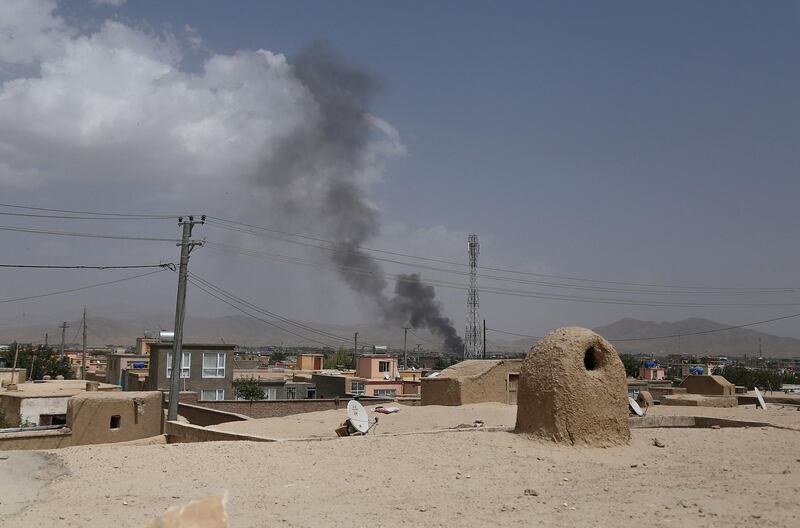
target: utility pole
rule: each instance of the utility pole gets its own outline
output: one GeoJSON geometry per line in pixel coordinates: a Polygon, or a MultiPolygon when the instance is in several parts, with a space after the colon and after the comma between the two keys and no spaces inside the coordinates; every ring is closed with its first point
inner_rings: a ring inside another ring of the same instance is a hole
{"type": "Polygon", "coordinates": [[[188,274],[188,263],[191,250],[195,247],[203,245],[202,241],[191,241],[192,228],[197,224],[204,224],[206,215],[202,215],[201,220],[195,220],[193,216],[189,216],[185,221],[181,216],[178,220],[179,225],[182,226],[182,235],[181,242],[177,245],[181,247],[178,281],[178,285],[174,329],[174,338],[172,358],[172,367],[170,381],[168,416],[168,420],[173,421],[178,418],[178,401],[180,389],[180,381],[182,361],[182,343],[185,312],[186,289],[188,274]]]}
{"type": "Polygon", "coordinates": [[[404,331],[404,335],[403,360],[403,369],[406,370],[408,369],[407,356],[407,334],[410,327],[403,327],[404,331]]]}
{"type": "Polygon", "coordinates": [[[81,379],[84,380],[86,379],[86,345],[87,337],[86,314],[86,308],[84,305],[82,324],[82,334],[83,338],[82,341],[82,351],[81,374],[81,379]]]}
{"type": "Polygon", "coordinates": [[[44,345],[46,349],[47,348],[49,344],[48,342],[49,340],[49,335],[47,332],[45,335],[45,341],[44,345]]]}
{"type": "Polygon", "coordinates": [[[354,358],[353,363],[354,369],[357,369],[357,365],[358,345],[358,332],[354,332],[354,352],[353,356],[354,358]]]}
{"type": "Polygon", "coordinates": [[[65,332],[68,327],[69,329],[69,326],[65,320],[59,327],[61,330],[60,358],[64,358],[65,342],[65,332]]]}

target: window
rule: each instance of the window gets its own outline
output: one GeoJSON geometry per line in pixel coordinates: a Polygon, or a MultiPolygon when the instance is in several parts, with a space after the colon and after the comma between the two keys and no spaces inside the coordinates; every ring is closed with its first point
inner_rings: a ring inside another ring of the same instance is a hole
{"type": "Polygon", "coordinates": [[[390,362],[388,361],[379,361],[379,372],[389,372],[390,368],[390,362]]]}
{"type": "Polygon", "coordinates": [[[226,353],[203,353],[203,363],[202,378],[225,378],[225,363],[226,353]]]}
{"type": "Polygon", "coordinates": [[[213,401],[224,400],[224,389],[203,389],[201,392],[201,400],[208,401],[213,401]]]}
{"type": "Polygon", "coordinates": [[[39,418],[39,426],[66,425],[66,414],[41,414],[39,418]]]}
{"type": "Polygon", "coordinates": [[[296,399],[297,389],[296,387],[287,387],[286,390],[286,399],[296,399]]]}
{"type": "MultiPolygon", "coordinates": [[[[190,352],[182,352],[181,371],[180,378],[190,378],[191,354],[190,352]]],[[[172,352],[167,352],[167,358],[166,377],[171,379],[172,365],[172,352]]]]}
{"type": "Polygon", "coordinates": [[[316,399],[316,388],[309,388],[307,389],[307,393],[306,395],[307,399],[316,399]]]}
{"type": "Polygon", "coordinates": [[[110,417],[110,429],[118,429],[120,428],[121,420],[121,416],[119,415],[114,415],[110,417]]]}
{"type": "Polygon", "coordinates": [[[374,396],[395,396],[396,394],[396,389],[375,389],[374,392],[374,396]]]}
{"type": "Polygon", "coordinates": [[[354,380],[352,381],[351,382],[351,394],[358,395],[360,395],[364,393],[364,382],[362,381],[358,381],[354,380]]]}

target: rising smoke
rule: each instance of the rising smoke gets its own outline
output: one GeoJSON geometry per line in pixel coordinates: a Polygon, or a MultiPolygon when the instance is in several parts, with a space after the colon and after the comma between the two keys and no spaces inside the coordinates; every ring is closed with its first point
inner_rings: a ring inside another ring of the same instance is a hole
{"type": "Polygon", "coordinates": [[[310,103],[306,118],[270,152],[266,153],[257,173],[257,183],[268,190],[274,206],[300,224],[306,224],[311,216],[314,225],[323,229],[327,238],[336,241],[337,249],[331,257],[344,281],[355,291],[373,303],[386,322],[399,325],[408,324],[414,329],[425,328],[444,339],[446,348],[453,353],[461,353],[462,343],[450,319],[442,315],[442,305],[436,301],[434,288],[423,283],[417,274],[399,275],[392,298],[385,293],[388,284],[380,264],[359,247],[379,232],[378,211],[367,202],[362,183],[369,141],[375,126],[375,119],[368,112],[370,101],[381,90],[382,84],[375,76],[348,63],[326,43],[316,42],[298,55],[293,63],[294,75],[308,92],[310,103]],[[364,270],[355,274],[352,269],[364,270]]]}

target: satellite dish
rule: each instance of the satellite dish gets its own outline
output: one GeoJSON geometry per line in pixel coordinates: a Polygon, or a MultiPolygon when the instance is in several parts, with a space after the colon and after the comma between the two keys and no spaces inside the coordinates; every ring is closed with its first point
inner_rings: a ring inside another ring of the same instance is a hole
{"type": "Polygon", "coordinates": [[[631,411],[635,414],[640,417],[644,416],[644,413],[639,405],[634,399],[629,396],[628,399],[629,407],[631,411]]]}
{"type": "Polygon", "coordinates": [[[370,427],[369,419],[367,411],[357,400],[349,400],[347,407],[347,414],[351,424],[357,431],[363,434],[367,433],[370,427]]]}
{"type": "Polygon", "coordinates": [[[758,402],[757,405],[758,406],[765,410],[766,408],[766,404],[762,396],[762,395],[757,387],[754,387],[754,388],[758,402]]]}

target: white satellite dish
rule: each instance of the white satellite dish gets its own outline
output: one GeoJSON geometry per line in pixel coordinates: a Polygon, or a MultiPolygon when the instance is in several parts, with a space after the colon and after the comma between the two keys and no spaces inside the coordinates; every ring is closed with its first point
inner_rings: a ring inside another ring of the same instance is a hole
{"type": "Polygon", "coordinates": [[[766,408],[766,404],[762,396],[762,395],[757,387],[754,387],[754,389],[758,402],[757,406],[761,406],[760,407],[765,410],[766,408]]]}
{"type": "Polygon", "coordinates": [[[633,398],[629,396],[628,399],[629,407],[631,411],[635,414],[640,417],[644,416],[644,413],[638,403],[633,398]]]}
{"type": "Polygon", "coordinates": [[[347,414],[351,424],[359,433],[366,434],[370,428],[369,417],[367,411],[357,400],[349,400],[347,407],[347,414]]]}

